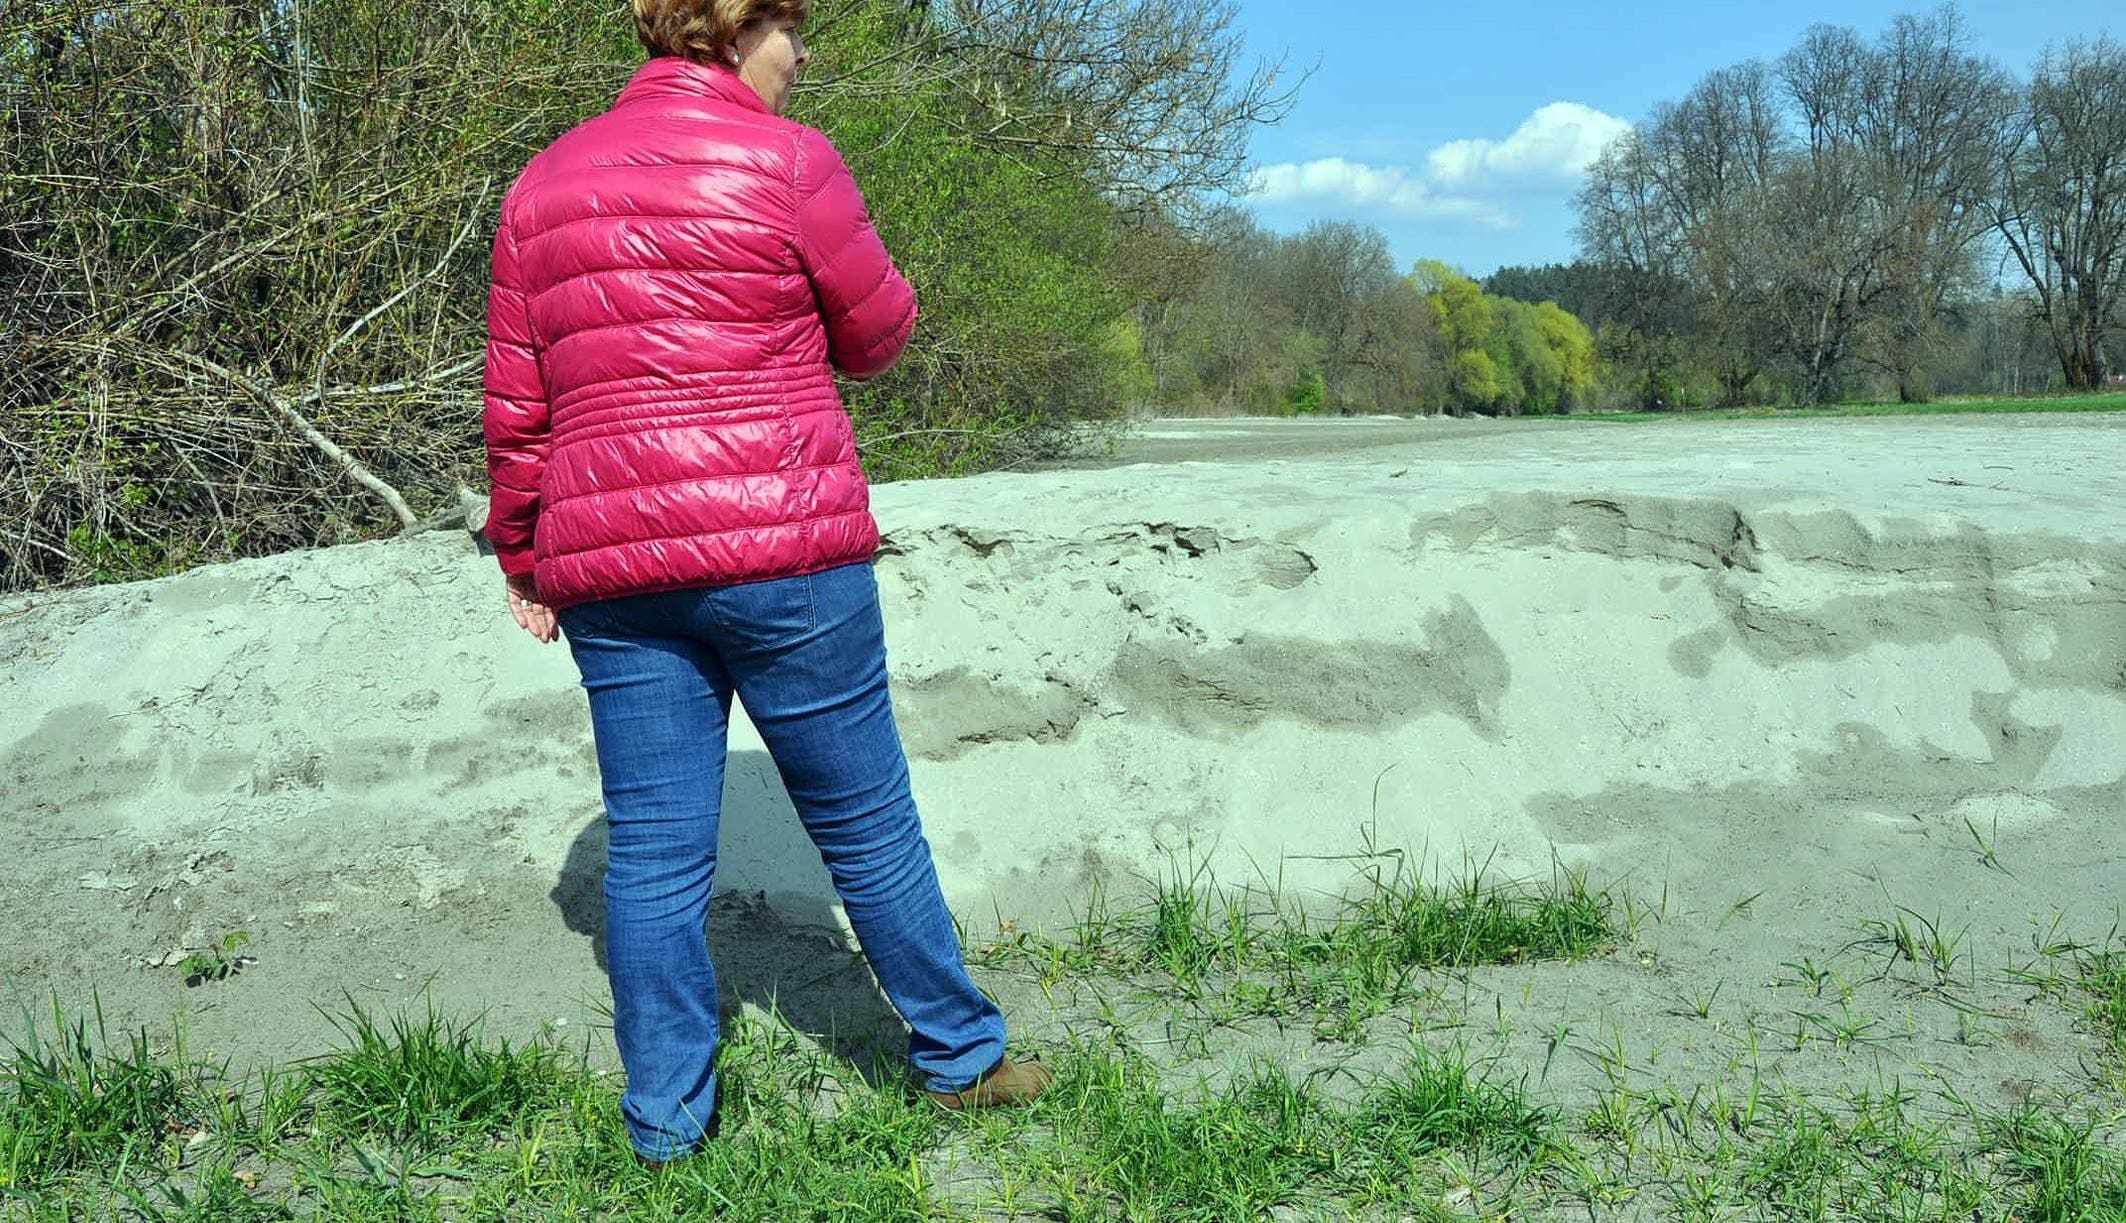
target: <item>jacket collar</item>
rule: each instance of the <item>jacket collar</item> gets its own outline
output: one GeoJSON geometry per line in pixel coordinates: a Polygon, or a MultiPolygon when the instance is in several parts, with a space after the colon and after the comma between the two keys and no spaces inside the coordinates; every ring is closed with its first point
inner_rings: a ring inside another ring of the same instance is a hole
{"type": "Polygon", "coordinates": [[[706,98],[765,114],[771,113],[765,101],[732,69],[719,65],[697,63],[677,56],[658,56],[650,59],[637,70],[620,92],[618,103],[653,99],[706,98]]]}

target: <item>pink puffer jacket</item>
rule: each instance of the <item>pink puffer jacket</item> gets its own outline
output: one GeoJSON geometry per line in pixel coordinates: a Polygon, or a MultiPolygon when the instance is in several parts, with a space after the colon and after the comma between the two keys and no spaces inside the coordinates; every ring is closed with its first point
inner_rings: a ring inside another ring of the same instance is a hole
{"type": "Polygon", "coordinates": [[[541,598],[554,607],[631,594],[797,575],[871,557],[879,537],[833,371],[861,379],[889,368],[915,324],[915,298],[879,241],[849,171],[823,134],[772,115],[756,93],[730,70],[663,56],[649,61],[630,79],[611,110],[576,127],[533,158],[506,197],[494,246],[484,422],[492,490],[486,533],[508,575],[534,573],[541,598]]]}

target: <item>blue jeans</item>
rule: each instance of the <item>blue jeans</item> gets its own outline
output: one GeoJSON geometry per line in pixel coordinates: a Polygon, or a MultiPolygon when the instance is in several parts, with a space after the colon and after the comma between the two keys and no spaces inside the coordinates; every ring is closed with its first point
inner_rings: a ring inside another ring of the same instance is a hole
{"type": "Polygon", "coordinates": [[[860,562],[807,576],[613,599],[570,607],[559,616],[588,693],[609,827],[606,928],[616,1041],[628,1077],[622,1111],[635,1149],[651,1159],[670,1159],[700,1142],[714,1107],[719,995],[705,937],[724,776],[729,710],[734,690],[763,737],[804,826],[820,852],[864,953],[884,992],[911,1028],[910,1061],[927,1088],[961,1090],[1003,1058],[1005,1033],[1001,1012],[970,980],[911,793],[908,767],[890,707],[883,627],[873,566],[860,562]]]}

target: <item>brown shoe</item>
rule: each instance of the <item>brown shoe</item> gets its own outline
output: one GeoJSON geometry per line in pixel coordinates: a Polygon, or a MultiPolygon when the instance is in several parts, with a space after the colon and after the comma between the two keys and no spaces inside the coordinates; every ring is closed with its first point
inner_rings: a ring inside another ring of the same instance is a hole
{"type": "Polygon", "coordinates": [[[957,1092],[925,1091],[925,1095],[940,1107],[950,1111],[1020,1106],[1031,1102],[1051,1085],[1054,1076],[1050,1069],[1034,1061],[1015,1061],[1007,1056],[967,1088],[957,1092]]]}

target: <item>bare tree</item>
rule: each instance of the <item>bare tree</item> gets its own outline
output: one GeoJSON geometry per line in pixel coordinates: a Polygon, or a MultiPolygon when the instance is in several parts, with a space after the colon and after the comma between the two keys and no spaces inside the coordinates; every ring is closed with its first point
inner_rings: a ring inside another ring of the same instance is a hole
{"type": "Polygon", "coordinates": [[[1648,126],[1647,150],[1680,238],[1684,272],[1693,288],[1692,315],[1701,350],[1721,388],[1722,404],[1739,405],[1770,355],[1765,319],[1770,273],[1760,217],[1765,189],[1776,174],[1786,148],[1772,76],[1763,64],[1751,62],[1709,74],[1677,105],[1660,108],[1648,126]]]}
{"type": "MultiPolygon", "coordinates": [[[[476,388],[486,229],[509,176],[531,151],[606,96],[622,64],[583,38],[588,8],[552,5],[537,24],[498,18],[472,0],[409,7],[384,0],[282,0],[256,7],[220,0],[15,0],[0,10],[0,233],[0,337],[0,586],[160,571],[202,557],[334,542],[381,526],[416,527],[479,474],[476,388]]],[[[617,26],[604,46],[617,51],[633,41],[617,26]]]]}
{"type": "MultiPolygon", "coordinates": [[[[910,6],[893,55],[878,62],[848,64],[801,87],[822,95],[857,97],[881,90],[946,87],[964,103],[948,113],[963,137],[1011,152],[1057,175],[1082,176],[1090,169],[1114,204],[1132,217],[1201,220],[1218,197],[1238,190],[1246,174],[1248,141],[1256,127],[1278,121],[1289,110],[1297,84],[1278,62],[1246,63],[1231,0],[926,0],[910,6]]],[[[853,16],[876,17],[868,0],[822,5],[822,25],[853,16]]]]}
{"type": "Polygon", "coordinates": [[[1766,318],[1776,344],[1795,364],[1800,402],[1813,405],[1830,398],[1846,361],[1852,357],[1863,328],[1892,297],[1895,233],[1881,222],[1872,179],[1881,169],[1851,146],[1833,145],[1814,151],[1782,170],[1768,187],[1762,239],[1776,255],[1766,318]]]}
{"type": "Polygon", "coordinates": [[[1727,403],[1740,402],[1768,355],[1759,324],[1767,294],[1758,226],[1752,222],[1763,190],[1775,171],[1785,143],[1770,73],[1762,64],[1748,63],[1709,74],[1679,103],[1659,105],[1650,119],[1612,146],[1594,168],[1578,200],[1582,247],[1616,277],[1619,314],[1639,337],[1649,404],[1662,397],[1657,366],[1665,335],[1687,327],[1697,334],[1727,403]]]}
{"type": "Polygon", "coordinates": [[[1816,25],[1772,68],[1751,62],[1710,74],[1680,102],[1662,106],[1597,166],[1580,201],[1582,246],[1597,260],[1633,269],[1638,284],[1659,267],[1689,287],[1686,326],[1693,351],[1720,385],[1723,402],[1739,403],[1773,357],[1790,362],[1798,398],[1811,403],[1834,394],[1843,368],[1863,358],[1892,375],[1905,399],[1926,397],[1924,370],[1942,335],[1945,315],[1973,284],[1975,257],[1989,221],[1985,207],[1997,180],[1997,139],[2010,93],[2004,72],[1969,51],[1967,32],[1952,8],[1924,17],[1901,17],[1872,45],[1848,28],[1816,25]]]}
{"type": "Polygon", "coordinates": [[[1994,204],[1993,219],[2009,255],[2033,288],[2036,311],[2048,331],[2068,388],[2090,390],[2105,381],[2105,339],[2123,325],[2121,306],[2126,294],[2126,44],[2099,38],[2050,53],[2037,65],[2024,104],[1999,152],[2005,178],[1994,204]]]}
{"type": "Polygon", "coordinates": [[[1398,279],[1387,239],[1380,231],[1343,220],[1314,223],[1301,233],[1277,244],[1270,269],[1278,284],[1272,291],[1287,304],[1301,329],[1319,340],[1323,348],[1322,370],[1332,402],[1348,405],[1356,400],[1346,374],[1357,365],[1379,366],[1392,359],[1389,353],[1378,350],[1385,337],[1365,316],[1363,302],[1394,287],[1398,279]]]}
{"type": "Polygon", "coordinates": [[[1643,125],[1619,137],[1596,161],[1576,199],[1578,240],[1586,259],[1602,270],[1606,297],[1600,304],[1604,313],[1618,321],[1618,341],[1610,346],[1610,358],[1638,370],[1641,403],[1649,407],[1667,407],[1663,389],[1672,360],[1671,351],[1688,309],[1686,232],[1676,218],[1664,176],[1656,169],[1643,125]]]}
{"type": "Polygon", "coordinates": [[[1829,397],[1866,324],[1893,296],[1893,263],[1898,248],[1897,223],[1884,201],[1897,193],[1896,171],[1865,138],[1872,127],[1871,105],[1878,99],[1869,82],[1880,71],[1875,53],[1851,29],[1817,25],[1779,63],[1779,78],[1803,130],[1799,149],[1770,184],[1765,215],[1775,265],[1771,320],[1780,348],[1796,363],[1800,401],[1813,404],[1829,397]]]}
{"type": "Polygon", "coordinates": [[[1999,139],[2013,106],[2014,88],[2004,70],[1971,52],[1969,33],[1953,6],[1927,16],[1898,16],[1867,60],[1855,139],[1870,159],[1889,170],[1877,179],[1885,193],[1877,205],[1893,239],[1888,292],[1862,354],[1895,379],[1901,400],[1911,402],[1929,398],[1926,372],[1945,341],[1945,313],[1976,289],[1978,247],[1991,228],[1991,208],[2000,183],[1999,139]]]}

